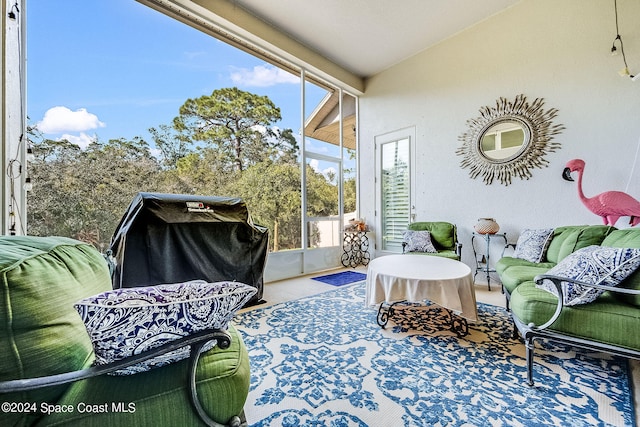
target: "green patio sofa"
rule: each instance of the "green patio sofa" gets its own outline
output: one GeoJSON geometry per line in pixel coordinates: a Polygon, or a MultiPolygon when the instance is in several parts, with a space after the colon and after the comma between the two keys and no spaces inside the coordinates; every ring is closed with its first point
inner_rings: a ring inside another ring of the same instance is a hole
{"type": "MultiPolygon", "coordinates": [[[[461,257],[462,244],[458,242],[456,225],[448,222],[440,221],[423,221],[411,223],[408,227],[408,231],[429,231],[433,245],[436,251],[435,253],[429,252],[412,252],[428,255],[435,255],[454,259],[459,261],[461,257]]],[[[407,242],[402,241],[403,253],[405,253],[407,246],[407,242]]]]}
{"type": "Polygon", "coordinates": [[[1,236],[0,241],[0,390],[0,400],[3,404],[0,420],[1,426],[156,426],[241,425],[245,422],[243,408],[248,393],[250,376],[248,354],[240,335],[230,323],[228,330],[207,330],[131,358],[93,367],[94,357],[93,346],[83,322],[74,306],[77,301],[110,290],[112,286],[107,263],[101,254],[90,245],[62,237],[37,237],[1,236]],[[179,348],[191,343],[191,357],[181,361],[132,375],[102,375],[146,358],[179,348]],[[217,340],[217,346],[200,354],[203,345],[213,339],[217,340]]]}
{"type": "Polygon", "coordinates": [[[571,253],[588,246],[601,244],[605,237],[615,229],[614,227],[599,225],[574,225],[554,228],[550,243],[540,263],[510,256],[504,256],[496,262],[495,269],[500,278],[507,301],[507,308],[509,308],[511,293],[521,284],[532,280],[536,275],[545,273],[571,253]]]}
{"type": "Polygon", "coordinates": [[[527,383],[533,387],[533,366],[535,342],[549,340],[597,351],[610,353],[630,358],[640,358],[640,335],[634,332],[640,330],[640,268],[615,287],[593,285],[546,273],[574,251],[593,245],[616,248],[640,248],[640,228],[618,229],[608,226],[594,225],[589,226],[569,226],[556,228],[544,259],[536,263],[512,257],[504,257],[497,262],[496,269],[501,279],[515,326],[526,343],[527,383]],[[562,282],[569,282],[591,288],[599,288],[605,292],[592,302],[578,305],[564,305],[563,299],[539,287],[545,279],[551,282],[557,294],[563,296],[562,282]]]}

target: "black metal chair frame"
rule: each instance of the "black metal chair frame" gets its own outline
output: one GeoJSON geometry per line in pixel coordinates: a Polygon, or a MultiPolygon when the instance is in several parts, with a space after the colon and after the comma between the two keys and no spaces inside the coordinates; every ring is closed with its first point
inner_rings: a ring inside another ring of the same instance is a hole
{"type": "Polygon", "coordinates": [[[532,323],[525,324],[511,311],[512,317],[516,327],[524,339],[526,350],[527,382],[529,386],[534,386],[533,373],[533,368],[535,341],[543,339],[547,340],[575,346],[589,350],[608,353],[628,358],[640,359],[640,350],[637,350],[615,345],[608,344],[582,338],[572,336],[556,331],[548,329],[554,324],[561,314],[564,304],[563,292],[561,282],[570,282],[585,286],[612,292],[634,295],[640,295],[640,291],[637,290],[591,284],[580,281],[552,275],[543,274],[535,277],[534,281],[539,284],[545,279],[550,280],[554,285],[559,296],[555,312],[551,318],[543,324],[538,326],[532,323]]]}
{"type": "Polygon", "coordinates": [[[216,341],[216,346],[222,349],[227,349],[231,344],[231,337],[226,331],[215,329],[210,329],[195,333],[133,356],[107,364],[94,366],[81,370],[42,377],[25,379],[19,379],[0,382],[0,394],[33,390],[53,386],[61,385],[110,373],[123,369],[144,361],[181,348],[190,344],[189,369],[188,383],[189,387],[189,399],[195,411],[207,427],[239,427],[247,425],[244,412],[231,418],[226,424],[219,424],[208,416],[201,404],[197,394],[196,385],[196,375],[197,365],[204,346],[211,341],[216,341]]]}

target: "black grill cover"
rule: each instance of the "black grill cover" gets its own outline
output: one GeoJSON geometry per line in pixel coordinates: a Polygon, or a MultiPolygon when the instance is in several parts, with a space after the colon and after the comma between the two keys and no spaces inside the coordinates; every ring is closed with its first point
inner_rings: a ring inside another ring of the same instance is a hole
{"type": "Polygon", "coordinates": [[[110,248],[116,264],[113,279],[113,288],[127,288],[200,279],[211,282],[228,280],[241,282],[255,287],[259,290],[246,305],[254,304],[263,298],[263,275],[268,247],[268,229],[254,224],[242,199],[154,193],[137,193],[113,235],[110,248]]]}

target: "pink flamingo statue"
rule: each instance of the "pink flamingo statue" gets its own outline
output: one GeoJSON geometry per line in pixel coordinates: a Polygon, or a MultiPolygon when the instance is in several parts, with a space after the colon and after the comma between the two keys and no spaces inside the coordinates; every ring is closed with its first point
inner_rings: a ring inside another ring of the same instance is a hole
{"type": "Polygon", "coordinates": [[[628,194],[620,191],[607,191],[590,198],[585,197],[582,188],[582,177],[585,166],[585,162],[580,159],[574,159],[567,162],[563,175],[563,179],[570,181],[574,181],[571,176],[572,172],[578,172],[578,181],[577,181],[579,197],[585,206],[591,211],[602,218],[605,225],[614,226],[620,217],[629,216],[630,218],[629,225],[634,226],[640,223],[640,202],[628,194]]]}

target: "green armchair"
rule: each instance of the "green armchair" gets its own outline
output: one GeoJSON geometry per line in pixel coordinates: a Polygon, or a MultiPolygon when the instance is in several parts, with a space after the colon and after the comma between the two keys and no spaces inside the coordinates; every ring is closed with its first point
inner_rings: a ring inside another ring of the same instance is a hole
{"type": "MultiPolygon", "coordinates": [[[[409,225],[408,231],[428,231],[435,250],[435,252],[426,252],[420,251],[419,253],[427,255],[435,255],[454,259],[459,261],[461,257],[462,244],[458,242],[456,225],[446,222],[436,221],[438,222],[414,222],[409,225]]],[[[402,241],[403,253],[409,252],[411,249],[408,241],[402,241]]]]}
{"type": "Polygon", "coordinates": [[[248,354],[239,333],[229,324],[228,330],[209,329],[130,357],[102,365],[94,365],[95,355],[90,337],[74,305],[79,300],[111,290],[111,279],[107,264],[101,254],[88,244],[60,237],[0,236],[0,372],[0,399],[3,403],[0,419],[1,426],[105,426],[124,425],[151,426],[246,425],[243,409],[249,388],[250,375],[248,354]],[[174,363],[131,375],[105,375],[185,346],[190,344],[190,357],[174,363]],[[202,347],[214,339],[217,345],[206,352],[202,347]]]}

